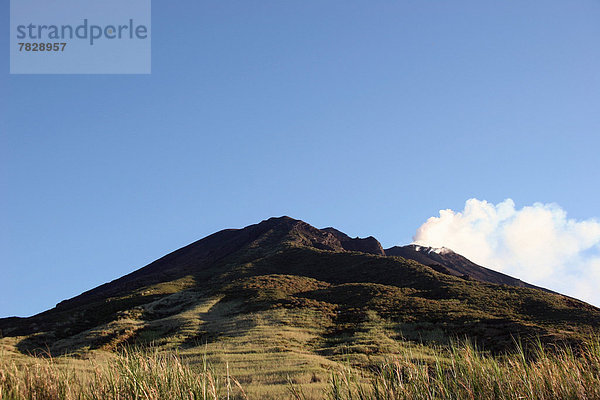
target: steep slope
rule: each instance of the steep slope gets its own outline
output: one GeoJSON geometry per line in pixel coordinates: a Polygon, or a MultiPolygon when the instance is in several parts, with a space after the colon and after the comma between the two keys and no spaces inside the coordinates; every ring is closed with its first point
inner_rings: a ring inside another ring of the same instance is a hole
{"type": "Polygon", "coordinates": [[[385,255],[400,257],[416,261],[420,263],[431,267],[440,272],[469,279],[474,279],[483,282],[520,287],[537,288],[535,289],[547,290],[524,282],[519,279],[501,273],[481,266],[476,264],[447,248],[434,248],[412,244],[405,246],[396,246],[385,250],[385,255]]]}
{"type": "Polygon", "coordinates": [[[343,251],[341,244],[333,235],[319,230],[301,221],[286,217],[269,219],[242,229],[229,229],[223,230],[173,252],[136,271],[58,304],[55,308],[29,318],[0,319],[0,329],[5,334],[24,334],[51,330],[56,331],[56,325],[60,326],[59,331],[66,333],[79,332],[110,320],[120,311],[156,300],[164,295],[195,287],[214,288],[212,284],[236,264],[229,264],[225,261],[228,257],[238,260],[259,258],[283,245],[305,246],[332,251],[343,251]],[[240,259],[235,257],[239,254],[243,255],[240,259]]]}
{"type": "Polygon", "coordinates": [[[444,343],[456,336],[469,336],[491,350],[501,351],[512,345],[514,336],[539,337],[545,342],[564,341],[577,342],[600,327],[600,310],[577,300],[529,287],[491,283],[483,279],[499,279],[497,275],[456,255],[443,254],[444,259],[415,249],[406,256],[423,256],[420,262],[401,257],[378,255],[378,242],[353,239],[332,228],[320,230],[298,220],[281,216],[244,228],[221,231],[180,249],[128,275],[60,303],[53,309],[32,317],[0,319],[0,330],[24,352],[42,348],[55,353],[113,348],[125,343],[151,343],[166,347],[196,348],[198,342],[230,347],[235,354],[246,353],[250,344],[261,347],[263,352],[310,354],[322,365],[345,354],[380,356],[396,351],[407,340],[444,343]]]}
{"type": "Polygon", "coordinates": [[[78,304],[88,302],[97,298],[104,298],[133,291],[141,287],[162,282],[175,280],[192,274],[196,279],[210,279],[212,272],[211,267],[220,260],[243,249],[266,253],[276,246],[282,243],[290,243],[328,250],[343,250],[342,246],[337,239],[303,222],[286,217],[270,219],[242,229],[229,229],[223,230],[175,251],[128,275],[84,293],[72,299],[59,303],[56,308],[63,309],[69,309],[78,304]]]}

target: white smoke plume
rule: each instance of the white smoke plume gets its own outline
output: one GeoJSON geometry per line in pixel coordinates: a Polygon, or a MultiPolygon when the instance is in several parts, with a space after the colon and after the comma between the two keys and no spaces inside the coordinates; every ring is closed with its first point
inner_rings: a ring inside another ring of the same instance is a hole
{"type": "Polygon", "coordinates": [[[431,217],[419,228],[413,238],[414,243],[434,247],[447,247],[476,263],[521,279],[527,282],[553,290],[600,306],[600,223],[595,219],[580,221],[567,218],[567,213],[557,205],[537,203],[516,210],[514,200],[508,199],[496,205],[477,199],[470,199],[466,202],[464,210],[458,212],[448,209],[439,211],[439,217],[431,217]]]}

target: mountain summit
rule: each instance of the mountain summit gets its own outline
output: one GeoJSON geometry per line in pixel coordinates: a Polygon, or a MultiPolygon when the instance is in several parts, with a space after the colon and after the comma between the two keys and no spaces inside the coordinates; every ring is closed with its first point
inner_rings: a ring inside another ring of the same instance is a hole
{"type": "Polygon", "coordinates": [[[396,256],[413,260],[425,265],[429,266],[437,271],[466,279],[472,279],[484,282],[520,287],[534,288],[548,291],[548,290],[526,283],[521,280],[481,266],[474,263],[462,256],[445,247],[439,248],[429,247],[415,244],[404,246],[396,246],[385,250],[385,254],[389,256],[396,256]]]}
{"type": "Polygon", "coordinates": [[[220,343],[235,348],[256,340],[259,330],[266,351],[274,348],[331,359],[347,353],[366,354],[393,353],[402,340],[443,343],[457,337],[468,336],[492,351],[501,351],[512,345],[514,337],[538,337],[544,342],[567,341],[576,343],[600,326],[600,310],[586,303],[527,284],[517,279],[480,266],[449,250],[412,245],[384,250],[374,237],[353,238],[334,228],[318,229],[302,221],[279,216],[239,229],[222,230],[173,252],[129,274],[64,301],[52,309],[32,317],[0,319],[1,334],[16,343],[19,350],[26,352],[41,348],[56,354],[115,348],[123,344],[152,344],[168,347],[192,347],[200,343],[220,343]]]}

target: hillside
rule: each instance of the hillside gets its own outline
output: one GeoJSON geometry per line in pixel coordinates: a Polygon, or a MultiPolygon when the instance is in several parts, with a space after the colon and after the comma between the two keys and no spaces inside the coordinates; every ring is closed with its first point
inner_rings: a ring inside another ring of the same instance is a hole
{"type": "Polygon", "coordinates": [[[600,309],[580,301],[533,287],[518,280],[476,265],[454,253],[441,259],[430,252],[422,253],[415,248],[395,248],[384,251],[375,238],[353,239],[331,227],[321,230],[301,221],[281,216],[245,228],[223,230],[180,249],[134,272],[58,304],[55,308],[29,318],[8,318],[0,320],[3,341],[24,353],[47,348],[52,354],[81,353],[96,349],[112,350],[123,344],[152,344],[167,349],[178,348],[192,360],[199,360],[202,344],[214,357],[226,357],[236,374],[251,381],[285,382],[285,374],[314,374],[347,357],[359,364],[369,364],[416,342],[443,344],[456,337],[470,337],[486,349],[500,352],[513,345],[513,337],[538,338],[547,343],[562,341],[576,344],[587,335],[600,327],[600,309]],[[265,359],[281,368],[251,375],[247,369],[265,359]]]}

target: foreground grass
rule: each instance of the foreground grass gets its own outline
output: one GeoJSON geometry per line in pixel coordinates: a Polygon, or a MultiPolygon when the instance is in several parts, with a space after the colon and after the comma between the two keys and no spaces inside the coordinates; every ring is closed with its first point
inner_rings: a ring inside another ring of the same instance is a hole
{"type": "Polygon", "coordinates": [[[559,348],[549,352],[539,345],[526,355],[522,347],[518,345],[515,353],[501,357],[487,356],[468,343],[453,346],[447,351],[440,351],[433,363],[416,359],[408,352],[377,368],[366,384],[362,374],[347,368],[343,371],[332,375],[327,395],[328,399],[368,399],[387,400],[408,399],[548,399],[600,399],[600,341],[594,340],[576,355],[570,347],[559,348]]]}
{"type": "MultiPolygon", "coordinates": [[[[493,357],[479,351],[468,342],[433,351],[433,357],[423,358],[409,348],[392,359],[371,370],[354,368],[349,365],[331,369],[328,385],[318,394],[305,390],[307,386],[290,381],[285,397],[299,400],[317,398],[336,400],[357,399],[361,400],[434,399],[600,399],[600,340],[594,340],[576,354],[569,346],[546,351],[541,345],[526,354],[519,345],[512,354],[500,357],[493,357]]],[[[227,365],[218,371],[205,359],[201,364],[191,366],[175,353],[154,351],[122,351],[105,359],[78,360],[66,358],[11,357],[4,355],[0,358],[0,399],[227,399],[259,398],[246,395],[243,388],[228,372],[227,365]]]]}
{"type": "Polygon", "coordinates": [[[91,360],[83,364],[74,360],[44,358],[10,359],[3,356],[0,362],[0,399],[105,399],[109,400],[140,399],[154,400],[163,399],[199,399],[246,398],[245,394],[238,382],[227,374],[217,374],[209,363],[205,362],[200,370],[193,370],[174,353],[160,353],[156,351],[123,351],[105,360],[91,360]]]}

